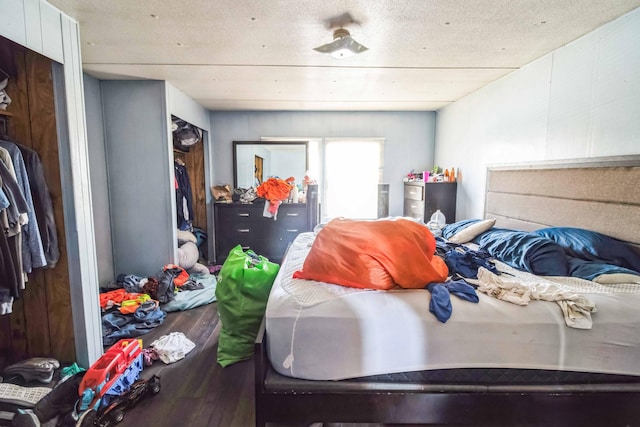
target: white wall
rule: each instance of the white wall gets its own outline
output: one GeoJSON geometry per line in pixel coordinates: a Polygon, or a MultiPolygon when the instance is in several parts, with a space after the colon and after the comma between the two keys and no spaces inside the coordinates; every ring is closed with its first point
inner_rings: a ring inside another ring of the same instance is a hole
{"type": "MultiPolygon", "coordinates": [[[[262,137],[305,137],[309,138],[362,137],[382,137],[386,139],[384,158],[384,181],[390,184],[390,215],[402,215],[403,201],[403,193],[402,178],[412,169],[420,171],[433,165],[433,155],[435,124],[435,112],[344,112],[211,112],[211,135],[214,163],[214,184],[233,184],[232,141],[258,140],[262,137]]],[[[355,188],[358,183],[351,183],[355,188]]]]}
{"type": "Polygon", "coordinates": [[[458,185],[457,219],[483,216],[486,166],[496,164],[640,154],[640,8],[628,14],[557,50],[444,108],[437,113],[435,163],[443,166],[454,165],[460,169],[461,179],[458,185]]]}

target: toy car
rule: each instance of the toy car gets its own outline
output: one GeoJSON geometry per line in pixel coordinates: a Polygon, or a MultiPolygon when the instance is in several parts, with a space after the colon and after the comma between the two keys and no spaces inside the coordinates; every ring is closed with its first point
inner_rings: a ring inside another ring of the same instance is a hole
{"type": "Polygon", "coordinates": [[[132,384],[128,392],[112,400],[110,404],[97,412],[94,422],[94,426],[107,427],[120,423],[124,418],[126,410],[135,406],[148,395],[155,395],[161,391],[160,378],[154,374],[151,379],[147,380],[140,379],[132,384]]]}

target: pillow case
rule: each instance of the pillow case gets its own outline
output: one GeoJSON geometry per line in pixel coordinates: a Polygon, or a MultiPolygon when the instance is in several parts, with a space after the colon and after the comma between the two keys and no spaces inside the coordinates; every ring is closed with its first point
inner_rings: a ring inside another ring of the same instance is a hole
{"type": "Polygon", "coordinates": [[[568,276],[569,272],[568,260],[562,247],[553,241],[535,234],[528,232],[497,228],[493,228],[478,237],[475,241],[493,257],[515,268],[543,276],[568,276]]]}
{"type": "Polygon", "coordinates": [[[568,227],[552,227],[537,230],[533,232],[538,235],[552,240],[562,246],[568,255],[574,257],[611,264],[630,269],[640,273],[640,255],[632,247],[621,241],[600,233],[584,229],[568,227]]]}
{"type": "Polygon", "coordinates": [[[435,239],[429,230],[422,224],[402,218],[376,220],[372,221],[338,218],[332,220],[319,231],[305,260],[302,269],[294,273],[294,278],[306,279],[352,287],[385,290],[391,289],[398,285],[404,288],[423,288],[430,282],[441,282],[447,279],[448,268],[442,259],[434,255],[435,251],[435,239]]]}
{"type": "Polygon", "coordinates": [[[640,283],[640,273],[615,265],[594,261],[589,261],[581,258],[569,257],[569,270],[571,276],[593,281],[603,284],[634,283],[640,283]]]}
{"type": "Polygon", "coordinates": [[[460,244],[466,243],[472,241],[481,234],[489,230],[495,225],[496,219],[489,219],[485,220],[475,219],[467,219],[469,220],[464,220],[451,224],[445,226],[442,231],[442,236],[450,242],[460,244]]]}

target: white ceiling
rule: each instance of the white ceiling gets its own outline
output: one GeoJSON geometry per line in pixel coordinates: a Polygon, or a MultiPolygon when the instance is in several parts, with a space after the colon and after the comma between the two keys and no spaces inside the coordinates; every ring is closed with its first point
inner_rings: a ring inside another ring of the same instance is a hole
{"type": "Polygon", "coordinates": [[[84,71],[100,79],[165,79],[210,110],[436,110],[640,6],[639,0],[253,0],[48,0],[80,23],[84,71]],[[359,56],[338,60],[312,49],[332,40],[332,21],[345,21],[345,13],[356,21],[345,26],[354,38],[370,49],[359,56]]]}

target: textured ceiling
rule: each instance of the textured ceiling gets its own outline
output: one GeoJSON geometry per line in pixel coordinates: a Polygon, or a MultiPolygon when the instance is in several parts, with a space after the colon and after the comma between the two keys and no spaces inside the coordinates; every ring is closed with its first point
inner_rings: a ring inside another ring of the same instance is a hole
{"type": "Polygon", "coordinates": [[[640,6],[640,0],[301,0],[294,1],[273,0],[49,0],[57,7],[80,23],[84,71],[100,79],[165,79],[207,108],[215,110],[436,110],[640,6]],[[312,49],[332,40],[332,28],[349,21],[347,14],[355,21],[345,25],[352,37],[370,49],[360,55],[338,60],[312,49]]]}

